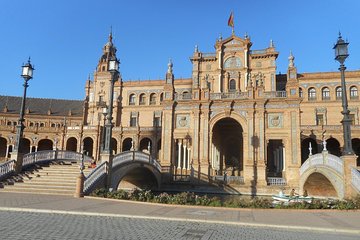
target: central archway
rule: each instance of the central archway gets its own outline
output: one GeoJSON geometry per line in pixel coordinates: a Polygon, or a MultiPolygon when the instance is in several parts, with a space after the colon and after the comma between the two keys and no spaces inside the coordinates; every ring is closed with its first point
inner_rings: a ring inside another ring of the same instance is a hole
{"type": "Polygon", "coordinates": [[[228,175],[238,176],[242,176],[243,166],[243,128],[234,118],[226,117],[216,122],[212,130],[212,167],[216,170],[218,174],[222,174],[226,171],[228,175]]]}

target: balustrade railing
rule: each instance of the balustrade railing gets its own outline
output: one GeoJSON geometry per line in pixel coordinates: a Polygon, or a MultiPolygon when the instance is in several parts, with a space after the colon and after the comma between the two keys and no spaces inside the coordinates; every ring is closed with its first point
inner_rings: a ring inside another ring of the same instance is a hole
{"type": "Polygon", "coordinates": [[[135,151],[125,151],[127,152],[123,152],[114,157],[113,160],[112,166],[113,168],[121,164],[128,162],[135,161],[139,161],[143,162],[148,163],[154,166],[161,172],[161,166],[159,162],[154,158],[150,157],[152,156],[148,154],[143,152],[135,151]]]}
{"type": "Polygon", "coordinates": [[[228,184],[244,184],[244,177],[242,176],[228,176],[224,177],[223,175],[215,175],[214,177],[213,175],[213,180],[221,182],[226,182],[228,184]]]}
{"type": "Polygon", "coordinates": [[[267,98],[286,98],[287,94],[286,96],[286,91],[273,91],[269,92],[264,92],[264,97],[267,98]]]}
{"type": "Polygon", "coordinates": [[[224,99],[245,99],[249,97],[249,96],[248,92],[228,92],[226,93],[210,93],[210,98],[211,100],[224,99]]]}
{"type": "Polygon", "coordinates": [[[287,184],[285,179],[284,178],[274,177],[268,177],[267,180],[267,184],[270,185],[285,185],[287,184]]]}
{"type": "Polygon", "coordinates": [[[329,167],[337,172],[341,175],[343,175],[343,162],[339,157],[329,154],[318,153],[309,157],[302,165],[300,169],[300,176],[310,168],[315,166],[319,166],[323,165],[324,166],[329,167]]]}
{"type": "Polygon", "coordinates": [[[104,162],[99,165],[87,176],[85,176],[84,185],[84,193],[87,194],[91,191],[94,186],[107,175],[107,171],[108,163],[106,162],[104,162]]]}
{"type": "MultiPolygon", "coordinates": [[[[68,151],[58,150],[45,150],[47,151],[42,151],[25,154],[23,157],[23,161],[22,166],[24,167],[32,165],[32,164],[46,162],[56,160],[70,161],[74,161],[78,162],[82,161],[82,154],[80,153],[68,151]]],[[[84,155],[84,162],[90,162],[94,159],[86,155],[84,155]]]]}
{"type": "Polygon", "coordinates": [[[352,179],[351,181],[352,185],[356,188],[359,193],[360,191],[360,174],[359,170],[355,169],[357,168],[352,168],[351,171],[351,179],[352,179]]]}
{"type": "Polygon", "coordinates": [[[5,162],[1,164],[0,165],[0,180],[4,179],[10,175],[15,172],[15,160],[10,160],[5,162]]]}
{"type": "Polygon", "coordinates": [[[175,100],[191,100],[192,98],[192,93],[185,93],[181,94],[175,94],[175,100]]]}

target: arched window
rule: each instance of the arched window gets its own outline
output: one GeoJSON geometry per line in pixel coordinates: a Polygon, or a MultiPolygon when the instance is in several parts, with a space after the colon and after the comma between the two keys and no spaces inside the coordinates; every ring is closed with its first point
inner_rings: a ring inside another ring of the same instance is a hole
{"type": "Polygon", "coordinates": [[[236,89],[236,83],[234,79],[231,79],[229,83],[229,91],[235,91],[236,89]]]}
{"type": "Polygon", "coordinates": [[[136,98],[135,94],[131,94],[129,97],[129,105],[135,105],[136,98]]]}
{"type": "Polygon", "coordinates": [[[341,87],[337,87],[336,90],[336,99],[338,100],[342,98],[342,88],[341,87]]]}
{"type": "Polygon", "coordinates": [[[314,88],[310,88],[308,91],[308,99],[309,101],[313,101],[316,100],[316,89],[314,88]]]}
{"type": "Polygon", "coordinates": [[[185,91],[182,93],[182,99],[191,99],[191,94],[189,92],[185,91]]]}
{"type": "Polygon", "coordinates": [[[145,105],[146,103],[146,96],[144,93],[140,95],[139,100],[139,104],[141,105],[145,105]]]}
{"type": "Polygon", "coordinates": [[[301,97],[303,97],[303,92],[302,88],[299,88],[299,97],[303,98],[301,97]]]}
{"type": "Polygon", "coordinates": [[[356,86],[352,86],[351,88],[350,86],[350,99],[358,99],[358,91],[356,86]]]}
{"type": "Polygon", "coordinates": [[[160,102],[164,101],[163,100],[163,93],[161,93],[160,96],[160,102]]]}
{"type": "Polygon", "coordinates": [[[156,103],[156,94],[155,93],[151,93],[150,96],[150,105],[155,105],[156,103]]]}
{"type": "Polygon", "coordinates": [[[241,61],[240,58],[236,57],[231,57],[227,59],[224,63],[224,68],[228,69],[235,68],[240,68],[242,64],[241,65],[241,61]]]}
{"type": "Polygon", "coordinates": [[[330,100],[330,91],[328,87],[324,87],[322,90],[322,100],[330,100]]]}

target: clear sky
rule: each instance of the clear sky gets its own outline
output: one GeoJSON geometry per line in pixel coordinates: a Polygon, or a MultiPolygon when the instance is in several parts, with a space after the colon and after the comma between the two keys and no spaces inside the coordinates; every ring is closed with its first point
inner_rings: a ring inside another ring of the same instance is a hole
{"type": "Polygon", "coordinates": [[[115,44],[118,50],[118,57],[121,62],[120,68],[124,81],[134,80],[164,79],[169,57],[173,59],[175,78],[186,78],[191,76],[191,65],[189,59],[194,50],[194,45],[199,45],[199,50],[205,52],[213,52],[215,42],[220,34],[225,38],[231,35],[231,28],[226,25],[231,11],[235,14],[235,33],[242,38],[247,31],[253,43],[252,49],[262,49],[268,47],[271,38],[280,54],[277,63],[277,72],[286,72],[289,53],[292,49],[299,72],[337,71],[339,65],[334,59],[333,45],[336,41],[340,29],[344,39],[348,39],[350,56],[345,63],[349,71],[360,69],[360,0],[304,0],[300,1],[278,0],[196,0],[139,0],[135,1],[115,0],[102,1],[96,0],[63,0],[59,1],[39,0],[16,0],[10,1],[0,0],[0,95],[22,96],[23,80],[20,76],[22,63],[30,56],[35,67],[34,77],[29,83],[28,96],[33,97],[69,99],[83,99],[85,82],[89,74],[93,73],[112,25],[115,44]]]}

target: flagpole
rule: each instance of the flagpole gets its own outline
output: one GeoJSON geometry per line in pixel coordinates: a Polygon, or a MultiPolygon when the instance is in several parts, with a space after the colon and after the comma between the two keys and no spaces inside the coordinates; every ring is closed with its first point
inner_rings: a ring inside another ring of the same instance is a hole
{"type": "Polygon", "coordinates": [[[234,26],[234,14],[232,10],[233,21],[232,19],[233,22],[232,27],[232,35],[235,35],[234,26]]]}

